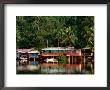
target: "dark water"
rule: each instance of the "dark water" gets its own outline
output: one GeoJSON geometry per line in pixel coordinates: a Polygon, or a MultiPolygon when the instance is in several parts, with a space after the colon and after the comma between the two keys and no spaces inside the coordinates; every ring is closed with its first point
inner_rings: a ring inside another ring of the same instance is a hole
{"type": "Polygon", "coordinates": [[[83,70],[80,64],[79,65],[67,64],[63,65],[61,64],[47,63],[39,64],[36,62],[32,62],[28,65],[17,65],[17,74],[92,74],[91,70],[86,71],[88,70],[85,71],[84,68],[83,70]]]}

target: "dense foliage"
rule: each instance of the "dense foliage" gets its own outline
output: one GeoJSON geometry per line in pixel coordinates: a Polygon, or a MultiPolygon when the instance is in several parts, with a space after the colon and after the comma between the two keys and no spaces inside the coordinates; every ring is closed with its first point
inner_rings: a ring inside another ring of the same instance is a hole
{"type": "Polygon", "coordinates": [[[46,47],[50,47],[55,46],[53,47],[64,46],[74,46],[76,48],[94,47],[94,17],[92,16],[17,16],[16,19],[16,38],[17,48],[34,48],[38,49],[46,47]]]}
{"type": "Polygon", "coordinates": [[[59,64],[66,64],[67,63],[67,59],[65,55],[60,55],[60,57],[59,55],[57,59],[59,64]]]}

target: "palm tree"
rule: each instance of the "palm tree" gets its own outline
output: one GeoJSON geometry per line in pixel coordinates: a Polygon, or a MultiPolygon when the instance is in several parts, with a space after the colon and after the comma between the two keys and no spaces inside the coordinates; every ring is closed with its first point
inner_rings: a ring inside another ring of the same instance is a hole
{"type": "Polygon", "coordinates": [[[66,27],[65,32],[63,36],[61,44],[62,42],[62,44],[71,46],[72,45],[75,43],[75,39],[77,39],[74,34],[72,29],[71,28],[71,27],[68,28],[67,29],[66,27]]]}

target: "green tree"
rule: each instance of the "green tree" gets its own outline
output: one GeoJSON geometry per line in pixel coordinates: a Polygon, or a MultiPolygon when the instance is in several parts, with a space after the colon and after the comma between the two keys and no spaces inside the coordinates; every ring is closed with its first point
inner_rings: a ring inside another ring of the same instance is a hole
{"type": "Polygon", "coordinates": [[[67,63],[67,59],[65,55],[60,55],[58,58],[58,63],[61,64],[66,64],[67,63]]]}
{"type": "Polygon", "coordinates": [[[72,29],[70,28],[72,27],[69,27],[65,29],[65,32],[63,36],[62,41],[61,43],[65,45],[63,46],[73,46],[76,38],[72,29]]]}
{"type": "Polygon", "coordinates": [[[47,40],[48,42],[48,46],[50,47],[65,46],[63,47],[70,45],[74,46],[76,48],[80,48],[89,47],[93,48],[94,46],[94,17],[92,16],[17,16],[16,19],[16,38],[17,48],[31,48],[35,47],[36,49],[40,49],[46,47],[47,47],[47,40]]]}

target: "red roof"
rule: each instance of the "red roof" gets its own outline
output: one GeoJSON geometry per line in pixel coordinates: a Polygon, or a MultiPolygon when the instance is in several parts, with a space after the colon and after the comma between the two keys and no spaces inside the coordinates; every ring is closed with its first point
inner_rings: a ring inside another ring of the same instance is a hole
{"type": "Polygon", "coordinates": [[[59,53],[43,53],[40,55],[45,56],[59,56],[59,53]]]}
{"type": "Polygon", "coordinates": [[[81,56],[81,54],[79,53],[66,53],[66,56],[81,56]]]}

